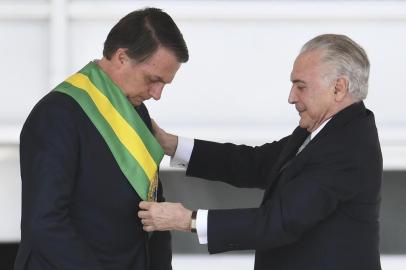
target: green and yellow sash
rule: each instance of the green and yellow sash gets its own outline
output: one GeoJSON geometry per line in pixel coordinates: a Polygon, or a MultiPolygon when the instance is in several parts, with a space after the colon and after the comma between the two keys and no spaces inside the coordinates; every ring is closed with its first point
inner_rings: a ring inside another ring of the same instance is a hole
{"type": "Polygon", "coordinates": [[[144,200],[156,200],[158,167],[162,159],[164,154],[163,150],[136,111],[133,106],[125,96],[120,89],[94,62],[91,62],[77,73],[73,75],[57,86],[54,90],[67,94],[76,100],[98,130],[106,142],[121,170],[139,196],[144,200]]]}

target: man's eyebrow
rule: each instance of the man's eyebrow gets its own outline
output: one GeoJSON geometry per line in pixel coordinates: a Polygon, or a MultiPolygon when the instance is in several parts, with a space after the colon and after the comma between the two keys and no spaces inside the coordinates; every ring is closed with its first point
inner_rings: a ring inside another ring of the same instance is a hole
{"type": "Polygon", "coordinates": [[[302,80],[297,79],[293,80],[290,82],[295,83],[306,83],[302,80]]]}
{"type": "Polygon", "coordinates": [[[150,79],[155,81],[159,81],[165,83],[165,81],[163,80],[164,79],[158,76],[153,76],[155,75],[151,76],[150,75],[150,79]]]}

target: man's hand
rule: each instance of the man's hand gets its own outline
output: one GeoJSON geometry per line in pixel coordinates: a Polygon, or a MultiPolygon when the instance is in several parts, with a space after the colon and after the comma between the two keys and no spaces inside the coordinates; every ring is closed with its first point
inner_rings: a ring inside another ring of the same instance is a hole
{"type": "Polygon", "coordinates": [[[151,119],[152,125],[152,127],[154,135],[161,146],[164,150],[165,154],[172,156],[174,155],[177,147],[178,141],[178,137],[172,134],[170,134],[161,129],[153,119],[151,119]]]}
{"type": "Polygon", "coordinates": [[[165,202],[159,203],[142,201],[139,205],[141,210],[137,213],[139,218],[140,216],[144,231],[150,232],[153,231],[177,230],[180,231],[190,231],[190,228],[192,211],[183,207],[183,205],[179,203],[169,203],[165,202]]]}

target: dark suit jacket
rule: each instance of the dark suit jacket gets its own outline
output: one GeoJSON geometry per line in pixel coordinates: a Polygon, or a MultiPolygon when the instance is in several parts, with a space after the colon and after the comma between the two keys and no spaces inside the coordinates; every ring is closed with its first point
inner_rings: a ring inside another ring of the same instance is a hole
{"type": "Polygon", "coordinates": [[[352,105],[335,115],[298,156],[295,155],[299,147],[308,135],[307,131],[299,127],[289,136],[278,141],[258,147],[237,146],[232,144],[220,144],[196,140],[187,172],[191,176],[223,181],[238,187],[258,187],[266,190],[260,208],[224,210],[210,210],[208,216],[208,248],[210,253],[250,249],[256,250],[255,269],[290,270],[300,269],[313,270],[380,270],[379,239],[379,221],[380,193],[382,173],[382,157],[373,113],[365,108],[361,102],[352,105]]]}
{"type": "MultiPolygon", "coordinates": [[[[86,270],[114,270],[171,269],[171,246],[169,233],[155,233],[149,237],[144,231],[137,215],[140,199],[118,166],[105,141],[79,105],[70,96],[57,92],[51,92],[37,104],[26,121],[20,136],[20,153],[22,185],[22,201],[21,242],[14,270],[44,270],[63,269],[86,270]]],[[[137,109],[149,128],[151,124],[146,106],[142,105],[137,109]]],[[[162,187],[158,198],[162,199],[162,187]]]]}

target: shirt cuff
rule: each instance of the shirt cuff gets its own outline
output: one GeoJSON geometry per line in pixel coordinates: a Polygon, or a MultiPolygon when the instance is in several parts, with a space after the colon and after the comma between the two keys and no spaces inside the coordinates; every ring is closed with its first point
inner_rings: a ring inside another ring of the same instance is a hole
{"type": "Polygon", "coordinates": [[[201,244],[206,244],[208,243],[207,234],[207,224],[208,214],[208,210],[204,210],[200,209],[197,211],[196,220],[196,230],[200,245],[201,244]]]}
{"type": "Polygon", "coordinates": [[[181,167],[185,168],[188,166],[194,145],[194,139],[187,138],[183,137],[178,137],[178,144],[174,155],[170,160],[170,166],[173,167],[181,167]]]}

